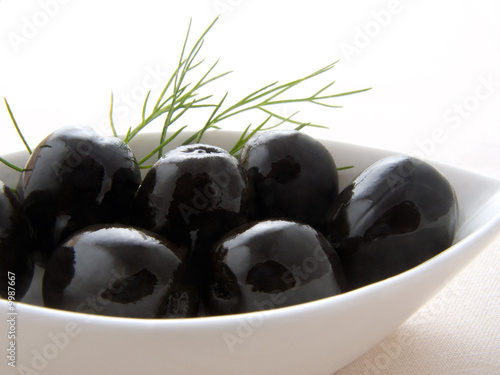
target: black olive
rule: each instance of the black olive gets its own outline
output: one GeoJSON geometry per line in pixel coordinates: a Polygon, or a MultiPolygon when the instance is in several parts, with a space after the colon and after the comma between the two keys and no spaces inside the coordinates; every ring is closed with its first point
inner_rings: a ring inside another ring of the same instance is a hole
{"type": "Polygon", "coordinates": [[[196,287],[186,282],[186,268],[183,262],[178,248],[159,236],[133,227],[100,225],[87,227],[72,236],[56,250],[47,265],[43,280],[43,297],[45,306],[65,310],[91,314],[121,317],[148,318],[180,318],[191,317],[197,314],[199,297],[196,287]]]}
{"type": "Polygon", "coordinates": [[[34,255],[36,244],[33,233],[19,201],[16,195],[4,183],[0,181],[0,286],[0,297],[6,299],[10,298],[11,301],[18,301],[22,299],[31,285],[34,271],[34,255]]]}
{"type": "Polygon", "coordinates": [[[237,159],[221,148],[200,144],[181,146],[167,153],[148,171],[132,205],[131,216],[131,223],[159,234],[183,248],[186,255],[198,263],[216,240],[229,230],[246,222],[253,203],[253,191],[246,172],[240,165],[237,159]]]}
{"type": "Polygon", "coordinates": [[[324,231],[324,220],[328,208],[338,194],[338,176],[335,162],[332,156],[325,146],[310,136],[295,130],[274,130],[259,134],[250,140],[243,149],[240,158],[241,163],[249,172],[255,186],[256,198],[254,219],[259,220],[274,218],[282,218],[304,222],[321,231],[324,231]]]}
{"type": "Polygon", "coordinates": [[[328,297],[342,293],[345,287],[343,272],[334,251],[323,235],[308,225],[286,220],[268,220],[246,224],[227,233],[214,247],[210,253],[211,276],[204,292],[204,301],[206,310],[209,315],[218,315],[251,312],[289,306],[328,297]]]}
{"type": "Polygon", "coordinates": [[[342,262],[350,290],[358,288],[396,275],[420,264],[446,249],[453,243],[458,221],[458,205],[456,195],[453,188],[445,177],[436,168],[425,162],[408,156],[396,155],[382,159],[368,168],[339,194],[329,213],[328,219],[329,239],[336,250],[342,262]]]}
{"type": "Polygon", "coordinates": [[[118,138],[100,136],[93,129],[86,127],[65,127],[55,131],[45,138],[34,150],[26,165],[26,172],[22,173],[17,188],[22,204],[38,240],[40,253],[36,260],[43,266],[56,247],[70,235],[76,231],[91,224],[124,222],[134,195],[141,181],[140,171],[135,158],[128,146],[118,138]]]}

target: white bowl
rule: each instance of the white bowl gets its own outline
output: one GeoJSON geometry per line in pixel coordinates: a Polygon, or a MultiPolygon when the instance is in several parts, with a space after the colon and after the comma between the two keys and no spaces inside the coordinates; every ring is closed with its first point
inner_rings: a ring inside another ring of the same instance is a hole
{"type": "MultiPolygon", "coordinates": [[[[454,245],[434,258],[402,274],[342,295],[300,305],[268,311],[229,316],[172,320],[145,320],[103,317],[48,309],[30,304],[40,302],[40,269],[24,302],[16,303],[16,369],[4,365],[5,353],[1,362],[2,373],[9,372],[20,374],[160,374],[164,375],[187,374],[252,374],[319,374],[331,375],[370,349],[397,328],[442,288],[495,238],[500,228],[500,181],[440,164],[436,167],[444,173],[456,189],[460,206],[460,228],[454,245]]],[[[391,152],[324,140],[339,166],[354,165],[355,168],[339,172],[341,187],[345,186],[365,168],[391,152]]],[[[239,133],[216,131],[207,134],[203,142],[228,148],[233,145],[239,133]]],[[[131,144],[137,155],[143,154],[158,137],[153,134],[142,134],[131,144]]],[[[0,299],[0,310],[4,317],[0,319],[2,348],[7,345],[7,301],[0,299]]],[[[15,188],[18,173],[2,166],[0,170],[0,180],[15,188]]],[[[25,152],[4,156],[14,163],[23,164],[27,156],[25,152]]]]}

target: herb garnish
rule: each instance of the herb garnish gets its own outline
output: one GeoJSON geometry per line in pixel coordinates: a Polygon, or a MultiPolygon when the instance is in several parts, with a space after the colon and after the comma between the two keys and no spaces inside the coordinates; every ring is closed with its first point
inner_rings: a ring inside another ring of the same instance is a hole
{"type": "MultiPolygon", "coordinates": [[[[177,66],[156,101],[153,107],[149,105],[151,90],[147,94],[142,109],[142,116],[141,121],[137,126],[129,128],[124,138],[124,142],[128,143],[147,126],[161,117],[165,117],[157,146],[152,149],[150,153],[138,162],[141,168],[151,168],[144,164],[156,154],[159,159],[163,154],[164,148],[174,139],[178,137],[188,125],[182,126],[171,134],[168,133],[171,126],[179,122],[180,118],[190,110],[205,108],[212,108],[210,115],[203,126],[184,140],[182,144],[197,143],[201,142],[204,133],[211,129],[220,129],[219,124],[231,117],[250,111],[258,111],[267,115],[265,120],[252,128],[253,124],[249,123],[229,153],[235,155],[241,150],[249,139],[258,132],[274,128],[286,123],[297,125],[295,129],[299,130],[305,127],[327,127],[322,125],[309,122],[302,122],[295,119],[298,111],[287,117],[282,116],[271,108],[280,105],[298,103],[307,103],[332,108],[342,107],[327,103],[327,100],[370,90],[370,88],[334,94],[325,94],[326,90],[330,88],[336,81],[331,81],[311,95],[288,98],[282,98],[286,92],[302,83],[330,71],[335,65],[337,61],[301,78],[280,84],[276,81],[250,93],[230,106],[222,107],[229,93],[227,91],[220,101],[212,102],[213,95],[200,95],[199,90],[205,86],[231,73],[230,70],[217,75],[213,72],[219,60],[212,64],[204,73],[198,81],[186,83],[188,75],[203,64],[204,59],[198,59],[198,55],[203,45],[205,37],[217,21],[218,16],[200,36],[187,53],[187,48],[191,27],[191,20],[187,32],[177,66]],[[271,119],[277,119],[279,123],[268,125],[271,119]]],[[[5,102],[11,118],[22,140],[31,155],[31,151],[18,126],[6,99],[5,102]]],[[[119,137],[113,118],[113,94],[111,94],[111,102],[109,116],[110,124],[113,135],[119,137]]],[[[0,157],[1,162],[18,171],[24,170],[14,165],[0,157]]]]}

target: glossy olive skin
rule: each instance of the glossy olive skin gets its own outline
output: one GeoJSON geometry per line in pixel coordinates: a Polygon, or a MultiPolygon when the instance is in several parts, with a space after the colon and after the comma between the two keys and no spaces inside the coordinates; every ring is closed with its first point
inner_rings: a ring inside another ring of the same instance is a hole
{"type": "Polygon", "coordinates": [[[140,171],[135,158],[129,147],[117,138],[101,136],[89,127],[63,127],[48,135],[34,150],[25,167],[27,171],[21,174],[17,188],[23,207],[38,239],[40,251],[36,261],[43,266],[57,246],[71,234],[84,227],[93,224],[123,222],[126,218],[130,204],[141,181],[140,171]]]}
{"type": "Polygon", "coordinates": [[[245,146],[240,155],[240,160],[242,164],[248,171],[255,185],[256,197],[255,219],[260,220],[272,218],[282,218],[304,222],[319,230],[324,230],[324,219],[328,208],[338,194],[338,176],[335,162],[329,151],[318,141],[306,134],[295,130],[274,130],[261,133],[251,139],[245,146]]]}
{"type": "Polygon", "coordinates": [[[416,266],[446,249],[452,244],[457,227],[458,217],[458,207],[457,198],[453,188],[444,176],[430,164],[408,156],[397,155],[387,157],[373,164],[340,193],[328,216],[329,239],[339,255],[345,271],[349,289],[355,289],[391,277],[416,266]]]}
{"type": "Polygon", "coordinates": [[[246,172],[235,158],[226,151],[218,147],[201,144],[194,144],[176,148],[166,153],[147,173],[132,205],[130,218],[132,224],[160,234],[182,248],[186,256],[199,262],[214,242],[229,230],[246,222],[253,205],[253,191],[246,172]]]}
{"type": "Polygon", "coordinates": [[[177,247],[159,236],[128,226],[119,226],[99,225],[86,228],[71,237],[55,251],[46,268],[43,280],[43,296],[45,306],[65,310],[100,315],[135,318],[183,318],[196,316],[198,307],[198,291],[189,284],[184,283],[186,271],[177,247]]]}
{"type": "Polygon", "coordinates": [[[204,305],[208,315],[219,315],[252,312],[290,306],[340,294],[344,291],[344,276],[339,261],[327,240],[318,232],[310,226],[287,220],[267,220],[246,224],[228,233],[216,244],[210,253],[211,276],[204,294],[204,305]]]}
{"type": "Polygon", "coordinates": [[[19,201],[16,195],[4,183],[0,181],[0,297],[6,299],[10,298],[13,302],[19,301],[23,298],[30,286],[32,281],[34,270],[34,256],[36,245],[35,239],[33,233],[19,201]]]}

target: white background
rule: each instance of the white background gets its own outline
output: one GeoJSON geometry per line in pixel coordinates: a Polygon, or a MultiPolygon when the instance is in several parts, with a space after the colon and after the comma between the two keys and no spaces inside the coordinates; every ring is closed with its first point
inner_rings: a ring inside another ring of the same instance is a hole
{"type": "MultiPolygon", "coordinates": [[[[335,80],[331,93],[373,87],[371,91],[331,101],[345,108],[327,110],[313,106],[300,106],[299,119],[328,125],[329,130],[309,130],[314,134],[333,139],[410,153],[500,178],[500,4],[497,0],[303,1],[224,0],[142,1],[118,0],[0,0],[0,97],[7,99],[29,143],[33,147],[50,131],[62,125],[87,124],[110,134],[107,123],[111,91],[120,110],[114,119],[121,132],[139,123],[147,86],[157,95],[176,65],[190,18],[193,22],[192,42],[220,12],[221,17],[206,39],[200,56],[206,58],[205,69],[219,57],[218,73],[231,69],[235,72],[203,90],[220,98],[228,90],[230,99],[235,99],[276,80],[283,82],[300,77],[339,59],[337,66],[304,92],[335,80]]],[[[498,327],[499,296],[497,272],[484,280],[493,291],[485,293],[483,284],[476,284],[473,290],[468,289],[435,314],[434,319],[447,327],[438,326],[441,341],[458,340],[451,345],[426,340],[431,349],[420,352],[412,346],[387,365],[384,373],[416,374],[433,372],[451,357],[453,374],[499,374],[499,354],[492,354],[500,342],[485,338],[492,322],[498,327]],[[453,334],[453,314],[459,316],[471,298],[476,298],[475,303],[496,307],[497,321],[466,314],[460,320],[478,323],[464,326],[458,335],[453,334]],[[476,350],[476,357],[463,359],[472,349],[476,350]],[[447,352],[438,356],[444,345],[447,352]],[[480,370],[473,371],[470,362],[480,370]]],[[[0,154],[23,148],[4,105],[0,102],[0,154]]],[[[241,128],[254,120],[251,114],[227,124],[228,128],[241,128]]],[[[361,373],[369,356],[340,373],[350,374],[361,373]]],[[[189,118],[192,129],[201,125],[206,113],[189,118]]],[[[290,116],[297,108],[286,105],[279,113],[290,116]]],[[[420,331],[424,337],[436,338],[426,330],[420,331]]],[[[481,272],[482,268],[477,265],[467,272],[481,272]]]]}
{"type": "MultiPolygon", "coordinates": [[[[234,99],[275,80],[282,82],[300,77],[339,59],[339,63],[315,88],[330,80],[337,80],[330,92],[373,87],[372,91],[330,102],[345,107],[326,111],[314,106],[301,107],[300,119],[328,125],[330,130],[321,133],[336,139],[411,153],[417,151],[429,158],[466,166],[480,172],[493,173],[500,167],[498,137],[500,85],[500,34],[498,2],[493,0],[467,1],[386,0],[382,1],[268,1],[246,0],[137,1],[51,0],[23,1],[1,0],[0,7],[0,95],[7,98],[17,119],[32,147],[50,130],[67,124],[87,124],[104,130],[112,91],[117,102],[128,107],[128,117],[121,111],[115,121],[122,132],[139,122],[145,91],[143,83],[152,70],[161,72],[160,79],[150,81],[155,96],[176,65],[189,20],[193,18],[192,41],[222,11],[222,17],[207,38],[200,56],[207,58],[203,70],[220,57],[217,73],[234,69],[233,74],[215,83],[203,92],[218,94],[217,99],[228,90],[234,99]],[[484,79],[496,84],[480,90],[478,99],[476,90],[484,79]],[[431,140],[437,128],[440,135],[431,140]]],[[[22,148],[2,102],[0,107],[1,153],[22,148]]],[[[230,127],[247,125],[252,118],[242,118],[230,127]]],[[[284,114],[292,114],[297,109],[288,107],[282,110],[284,114]]]]}

